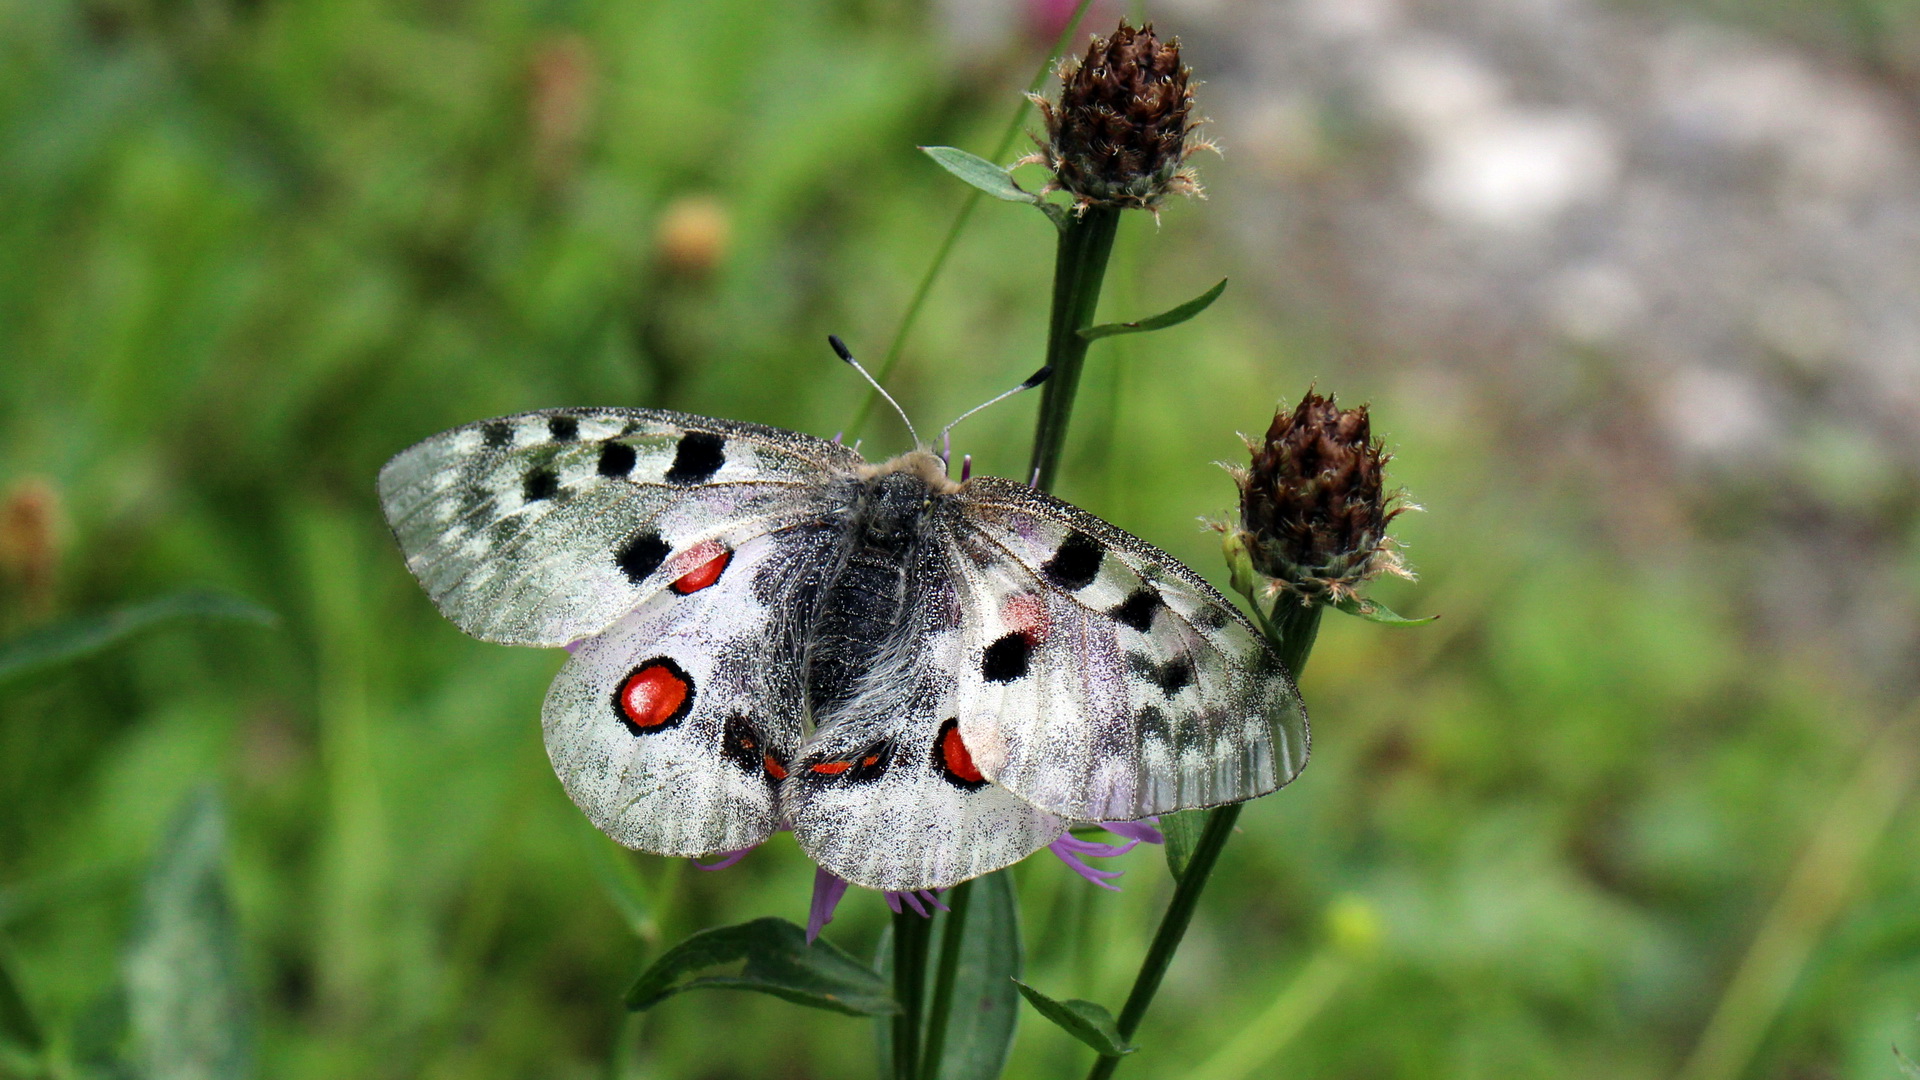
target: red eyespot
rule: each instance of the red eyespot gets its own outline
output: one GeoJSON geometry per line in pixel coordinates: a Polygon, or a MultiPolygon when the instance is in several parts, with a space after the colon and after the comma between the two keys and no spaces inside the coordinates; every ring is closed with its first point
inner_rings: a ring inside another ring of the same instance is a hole
{"type": "Polygon", "coordinates": [[[770,754],[766,754],[763,762],[765,771],[773,780],[784,780],[788,774],[786,768],[770,754]]]}
{"type": "Polygon", "coordinates": [[[676,723],[690,711],[693,688],[692,680],[671,659],[659,658],[640,665],[623,681],[615,698],[620,718],[635,735],[662,729],[676,723]]]}
{"type": "Polygon", "coordinates": [[[718,580],[730,561],[732,553],[715,541],[703,541],[676,559],[676,565],[691,567],[671,583],[670,587],[676,594],[687,595],[710,586],[718,580]]]}
{"type": "Polygon", "coordinates": [[[852,761],[837,761],[835,762],[823,762],[812,765],[809,771],[822,775],[837,775],[844,772],[852,766],[852,761]]]}
{"type": "Polygon", "coordinates": [[[956,723],[949,721],[941,736],[940,751],[946,771],[954,777],[968,784],[984,783],[984,777],[975,765],[968,749],[962,739],[956,723]]]}

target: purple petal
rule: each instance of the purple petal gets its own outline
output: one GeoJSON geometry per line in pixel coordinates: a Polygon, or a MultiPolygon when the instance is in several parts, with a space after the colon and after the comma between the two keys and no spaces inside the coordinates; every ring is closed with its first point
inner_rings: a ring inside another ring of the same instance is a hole
{"type": "Polygon", "coordinates": [[[817,866],[806,936],[806,940],[810,944],[817,939],[824,926],[831,922],[836,908],[850,883],[817,866]]]}
{"type": "Polygon", "coordinates": [[[1102,870],[1091,867],[1080,860],[1078,852],[1062,841],[1072,840],[1070,836],[1064,836],[1059,840],[1048,846],[1052,852],[1083,878],[1096,885],[1114,891],[1119,891],[1117,887],[1107,883],[1107,879],[1120,877],[1123,872],[1102,870]]]}
{"type": "Polygon", "coordinates": [[[570,642],[563,646],[565,650],[571,654],[575,653],[588,639],[582,638],[574,641],[570,642]]]}
{"type": "Polygon", "coordinates": [[[1157,819],[1146,819],[1146,821],[1124,822],[1101,822],[1100,827],[1113,834],[1151,844],[1163,844],[1165,840],[1163,833],[1151,824],[1146,823],[1157,819]]]}
{"type": "Polygon", "coordinates": [[[1112,844],[1078,838],[1070,834],[1064,834],[1052,844],[1057,854],[1063,850],[1096,857],[1112,857],[1127,853],[1139,844],[1139,840],[1129,840],[1122,844],[1112,844]]]}
{"type": "Polygon", "coordinates": [[[728,868],[736,864],[758,845],[750,845],[749,847],[730,852],[724,853],[720,861],[710,864],[703,864],[695,860],[694,865],[697,869],[705,871],[716,871],[728,868]]]}

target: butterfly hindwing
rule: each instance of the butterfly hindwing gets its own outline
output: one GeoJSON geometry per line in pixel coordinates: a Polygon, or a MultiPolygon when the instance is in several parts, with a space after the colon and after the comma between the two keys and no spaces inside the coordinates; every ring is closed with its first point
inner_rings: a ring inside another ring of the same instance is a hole
{"type": "Polygon", "coordinates": [[[693,578],[695,591],[663,590],[605,632],[580,645],[550,689],[542,715],[549,756],[569,796],[601,830],[628,847],[668,855],[698,855],[746,848],[767,838],[781,822],[780,788],[802,747],[804,699],[791,624],[796,605],[792,594],[809,566],[830,555],[798,530],[763,536],[743,544],[706,580],[707,571],[693,578]]]}
{"type": "Polygon", "coordinates": [[[467,634],[504,644],[560,646],[598,632],[676,580],[689,553],[715,545],[731,549],[749,539],[819,512],[823,478],[858,467],[859,455],[837,444],[779,429],[657,410],[585,409],[536,412],[470,424],[432,437],[397,455],[379,474],[380,501],[411,568],[441,611],[467,634]]]}
{"type": "Polygon", "coordinates": [[[1128,820],[1176,809],[1214,805],[1264,794],[1289,781],[1305,763],[1308,747],[1305,712],[1289,677],[1265,640],[1223,597],[1171,556],[1064,502],[1003,479],[976,478],[962,492],[964,525],[952,546],[969,642],[960,667],[960,729],[984,775],[1048,811],[1079,820],[1128,820]]]}
{"type": "Polygon", "coordinates": [[[842,879],[879,890],[908,890],[946,887],[1016,862],[1061,836],[1068,823],[989,782],[973,763],[959,732],[961,680],[953,673],[964,652],[966,636],[957,623],[954,589],[944,575],[916,584],[919,613],[901,632],[902,664],[867,677],[859,693],[825,717],[800,753],[782,789],[784,807],[798,842],[812,859],[842,879]]]}

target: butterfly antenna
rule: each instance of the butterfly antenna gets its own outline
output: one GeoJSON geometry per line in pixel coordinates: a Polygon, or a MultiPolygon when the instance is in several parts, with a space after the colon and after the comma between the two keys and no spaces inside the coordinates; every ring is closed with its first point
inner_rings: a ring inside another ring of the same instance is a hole
{"type": "Polygon", "coordinates": [[[855,369],[896,411],[906,426],[916,445],[921,444],[911,421],[901,406],[853,356],[842,340],[836,335],[829,334],[828,338],[830,345],[839,357],[855,369]]]}
{"type": "Polygon", "coordinates": [[[1037,371],[1020,384],[967,411],[943,428],[941,434],[943,448],[942,461],[950,459],[950,432],[955,426],[972,415],[1023,391],[1039,386],[1049,378],[1053,370],[1051,365],[1046,365],[1037,371]]]}

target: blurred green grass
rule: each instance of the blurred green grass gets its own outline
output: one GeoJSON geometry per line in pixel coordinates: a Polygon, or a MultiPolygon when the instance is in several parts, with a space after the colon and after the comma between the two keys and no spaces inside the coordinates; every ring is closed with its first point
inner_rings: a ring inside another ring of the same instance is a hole
{"type": "MultiPolygon", "coordinates": [[[[981,68],[948,68],[919,10],[876,2],[647,4],[3,0],[0,25],[0,482],[44,485],[58,499],[58,572],[43,597],[11,577],[0,632],[193,587],[223,588],[279,612],[282,626],[171,629],[0,695],[0,925],[31,1003],[58,1041],[71,1043],[110,1001],[144,866],[176,810],[207,777],[225,788],[245,971],[259,1002],[258,1075],[278,1077],[871,1076],[868,1026],[747,995],[687,995],[623,1027],[618,994],[657,947],[702,926],[805,911],[811,869],[784,837],[723,874],[620,852],[588,827],[555,784],[538,738],[537,708],[559,656],[469,642],[433,613],[392,548],[371,494],[378,465],[412,440],[478,417],[562,404],[652,404],[833,434],[864,393],[823,346],[828,331],[877,357],[964,191],[912,149],[919,142],[987,149],[1040,53],[1031,43],[981,68]],[[657,229],[689,207],[716,206],[725,225],[662,248],[657,229]]],[[[1331,619],[1303,686],[1316,722],[1315,762],[1298,784],[1252,807],[1127,1069],[1172,1076],[1251,1023],[1321,948],[1328,909],[1360,904],[1381,934],[1263,1077],[1657,1077],[1678,1069],[1887,705],[1816,644],[1777,653],[1752,648],[1717,552],[1684,532],[1610,527],[1577,479],[1508,440],[1497,394],[1344,368],[1308,323],[1269,309],[1211,236],[1250,209],[1215,200],[1124,228],[1104,312],[1133,318],[1237,276],[1222,304],[1187,327],[1095,347],[1061,493],[1218,576],[1217,542],[1194,519],[1226,511],[1233,489],[1213,464],[1308,382],[1374,406],[1401,480],[1428,509],[1400,526],[1423,582],[1381,590],[1398,610],[1444,618],[1411,633],[1331,619]]],[[[1920,868],[1908,806],[1763,1026],[1751,1077],[1894,1076],[1888,1043],[1920,1045],[1920,868]]],[[[1038,214],[986,205],[962,241],[893,382],[926,427],[1024,377],[1039,359],[1052,241],[1038,214]]],[[[1138,852],[1120,895],[1093,890],[1043,857],[1018,868],[1033,985],[1118,1004],[1169,888],[1155,854],[1138,852]]],[[[1003,476],[1023,469],[1031,400],[970,419],[957,448],[1003,476]]],[[[1009,1076],[1075,1075],[1086,1051],[1029,1014],[1009,1076]]],[[[873,947],[882,905],[856,890],[830,934],[859,954],[873,947]]],[[[875,454],[904,447],[896,421],[878,413],[862,434],[875,454]]]]}

